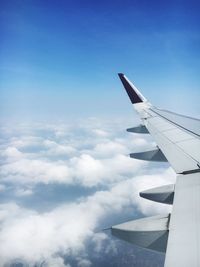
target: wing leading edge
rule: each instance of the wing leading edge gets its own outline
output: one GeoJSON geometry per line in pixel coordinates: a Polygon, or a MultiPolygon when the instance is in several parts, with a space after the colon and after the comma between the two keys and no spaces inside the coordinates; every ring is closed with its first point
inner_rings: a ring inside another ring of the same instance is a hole
{"type": "MultiPolygon", "coordinates": [[[[124,234],[117,234],[120,238],[144,247],[150,249],[165,252],[163,249],[165,246],[166,252],[165,267],[187,267],[191,266],[195,267],[200,266],[200,120],[188,117],[168,111],[159,109],[151,105],[139,91],[128,79],[124,74],[120,73],[119,77],[136,111],[140,117],[142,124],[137,127],[129,129],[130,132],[144,133],[150,133],[158,145],[158,149],[169,163],[177,174],[177,181],[175,185],[171,185],[156,189],[151,189],[145,192],[141,192],[140,196],[155,201],[167,204],[173,204],[173,208],[171,213],[168,217],[166,231],[168,232],[163,239],[153,240],[157,243],[156,250],[152,243],[147,246],[144,240],[144,234],[140,236],[139,234],[131,233],[130,229],[124,234]]],[[[151,160],[152,153],[142,152],[138,154],[141,160],[151,160]]],[[[151,240],[153,236],[145,232],[147,241],[151,240]]],[[[147,224],[151,223],[152,218],[143,219],[147,224]]],[[[154,227],[155,237],[159,232],[159,228],[154,227]]],[[[113,232],[116,235],[117,226],[112,226],[113,232]]],[[[135,220],[133,230],[138,228],[137,223],[135,220]]],[[[132,157],[135,156],[136,153],[131,153],[132,157]]],[[[141,223],[138,219],[138,225],[141,223]]],[[[141,233],[143,230],[139,227],[141,233]]],[[[159,157],[157,161],[161,161],[159,157]]],[[[131,226],[131,222],[127,225],[131,226]]]]}

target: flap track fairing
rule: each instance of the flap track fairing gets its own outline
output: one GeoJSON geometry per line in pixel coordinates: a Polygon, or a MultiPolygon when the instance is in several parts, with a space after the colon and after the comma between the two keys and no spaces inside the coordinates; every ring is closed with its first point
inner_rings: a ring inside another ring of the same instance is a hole
{"type": "Polygon", "coordinates": [[[135,127],[129,128],[128,127],[127,132],[136,133],[144,134],[148,134],[149,132],[146,127],[146,126],[141,124],[135,127]]]}
{"type": "Polygon", "coordinates": [[[169,224],[170,216],[168,213],[167,215],[148,217],[150,218],[145,218],[127,222],[114,226],[111,228],[112,234],[113,235],[119,238],[128,242],[144,248],[156,251],[165,253],[167,244],[168,236],[168,228],[169,224]]]}
{"type": "Polygon", "coordinates": [[[154,150],[149,151],[133,153],[130,154],[130,157],[135,159],[142,160],[150,161],[161,162],[167,162],[167,159],[166,158],[160,149],[159,148],[154,150]]]}
{"type": "Polygon", "coordinates": [[[173,204],[174,194],[174,189],[175,185],[174,184],[170,184],[170,185],[161,186],[161,187],[154,188],[140,192],[140,196],[143,198],[157,202],[165,204],[173,204]]]}

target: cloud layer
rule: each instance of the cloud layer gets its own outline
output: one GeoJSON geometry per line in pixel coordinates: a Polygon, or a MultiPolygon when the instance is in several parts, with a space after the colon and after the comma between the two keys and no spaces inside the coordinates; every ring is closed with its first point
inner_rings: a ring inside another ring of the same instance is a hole
{"type": "Polygon", "coordinates": [[[84,123],[82,122],[79,127],[67,124],[36,125],[31,126],[24,125],[16,129],[4,128],[1,139],[1,169],[0,192],[11,192],[14,197],[0,203],[0,252],[1,266],[18,261],[27,263],[31,266],[43,263],[47,266],[64,266],[72,264],[68,259],[75,257],[77,266],[83,267],[92,265],[90,258],[85,251],[88,240],[96,251],[101,251],[102,243],[106,240],[107,251],[116,249],[113,240],[103,233],[96,233],[97,229],[101,229],[110,221],[106,218],[114,218],[132,212],[133,218],[137,216],[138,212],[146,215],[169,211],[167,206],[140,199],[138,195],[139,191],[171,182],[175,179],[173,172],[165,167],[159,168],[141,161],[131,159],[126,155],[135,150],[143,149],[148,146],[148,141],[138,135],[126,135],[119,130],[121,126],[117,123],[110,122],[108,130],[107,123],[92,119],[84,123]],[[34,200],[27,208],[22,199],[27,201],[36,196],[37,187],[42,184],[44,189],[39,197],[44,199],[45,191],[49,189],[49,185],[62,185],[67,188],[72,186],[79,188],[80,194],[76,197],[63,203],[58,203],[52,208],[41,211],[34,206],[34,200]],[[90,189],[92,193],[87,195],[80,193],[86,188],[90,189]]]}

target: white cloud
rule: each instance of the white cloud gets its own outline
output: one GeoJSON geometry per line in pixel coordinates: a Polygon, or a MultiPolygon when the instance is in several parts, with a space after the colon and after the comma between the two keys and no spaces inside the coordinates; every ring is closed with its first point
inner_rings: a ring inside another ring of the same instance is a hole
{"type": "Polygon", "coordinates": [[[0,221],[1,225],[5,223],[5,221],[10,221],[11,218],[11,220],[16,216],[21,216],[23,213],[23,209],[22,209],[15,203],[7,203],[5,204],[0,204],[0,221]]]}
{"type": "Polygon", "coordinates": [[[63,156],[68,157],[66,156],[71,155],[75,153],[76,151],[77,150],[73,147],[69,145],[67,145],[59,144],[54,141],[49,140],[45,140],[43,143],[45,148],[48,150],[43,152],[44,155],[53,156],[63,156]]]}
{"type": "Polygon", "coordinates": [[[16,147],[10,146],[6,148],[4,148],[6,149],[1,151],[1,156],[2,160],[6,161],[5,160],[7,161],[5,162],[11,162],[16,161],[22,158],[23,156],[23,155],[16,147]]]}
{"type": "Polygon", "coordinates": [[[109,137],[110,134],[106,131],[101,129],[94,129],[93,132],[96,136],[101,137],[109,137]]]}
{"type": "MultiPolygon", "coordinates": [[[[1,223],[0,242],[0,258],[5,260],[1,264],[16,258],[21,258],[31,263],[45,259],[51,259],[55,254],[59,253],[77,255],[80,251],[84,250],[84,241],[88,238],[93,236],[93,239],[97,252],[100,248],[101,242],[105,237],[104,235],[94,236],[93,232],[96,227],[100,227],[99,223],[101,219],[111,214],[123,212],[124,208],[128,207],[132,207],[132,212],[138,209],[142,210],[145,214],[150,214],[160,212],[166,212],[165,205],[151,203],[148,205],[137,196],[140,189],[144,190],[146,186],[145,181],[150,181],[149,185],[166,183],[166,180],[170,179],[170,171],[165,171],[156,176],[154,174],[122,181],[114,186],[108,191],[98,191],[92,196],[83,199],[79,202],[60,206],[49,212],[41,213],[24,209],[13,203],[0,206],[1,223]]],[[[83,260],[82,264],[90,263],[86,260],[83,260]]]]}
{"type": "MultiPolygon", "coordinates": [[[[106,131],[91,127],[84,124],[84,131],[87,130],[81,140],[77,140],[77,135],[71,135],[68,140],[63,139],[58,141],[51,136],[51,139],[40,136],[33,136],[33,130],[30,136],[24,135],[23,131],[15,137],[15,130],[9,141],[5,146],[1,148],[1,156],[4,163],[1,168],[1,176],[3,181],[6,181],[29,184],[42,183],[46,184],[54,182],[70,184],[74,184],[78,183],[85,186],[95,186],[99,184],[103,184],[105,181],[109,183],[109,175],[112,175],[111,180],[113,180],[115,175],[118,180],[118,176],[116,172],[111,170],[112,165],[121,165],[117,158],[114,156],[121,154],[121,157],[126,151],[125,145],[117,141],[105,140],[106,131]],[[96,136],[94,139],[94,132],[96,136]],[[107,161],[104,160],[106,157],[107,161]]],[[[52,135],[52,131],[62,130],[66,130],[64,125],[58,126],[51,125],[43,127],[46,130],[50,129],[48,136],[52,135]]],[[[42,130],[40,125],[40,131],[42,130]]],[[[129,160],[127,157],[127,163],[129,160]]]]}
{"type": "Polygon", "coordinates": [[[19,183],[28,184],[43,183],[45,184],[50,183],[54,183],[79,184],[88,187],[96,186],[97,185],[102,184],[106,185],[118,180],[122,179],[122,176],[128,175],[129,176],[137,172],[139,168],[145,165],[143,162],[131,159],[126,156],[118,155],[112,158],[104,159],[96,159],[88,154],[83,154],[79,157],[74,157],[67,161],[53,161],[30,159],[20,159],[16,161],[3,165],[0,171],[2,179],[2,181],[9,181],[19,183]]]}
{"type": "Polygon", "coordinates": [[[56,182],[60,183],[63,182],[67,182],[69,183],[71,179],[70,169],[60,161],[55,162],[45,161],[47,160],[25,159],[20,159],[20,160],[10,163],[8,163],[2,166],[0,173],[1,173],[2,180],[7,181],[28,184],[41,183],[48,184],[46,183],[56,182]]]}
{"type": "Polygon", "coordinates": [[[79,198],[73,203],[60,204],[52,209],[41,213],[18,205],[14,202],[4,204],[0,204],[0,266],[7,262],[19,259],[27,261],[31,267],[36,263],[45,261],[46,266],[50,267],[59,266],[64,266],[63,256],[74,256],[79,267],[87,267],[91,265],[89,258],[83,253],[86,240],[92,242],[94,249],[98,254],[103,248],[106,253],[114,253],[116,249],[115,244],[103,233],[94,234],[96,228],[101,229],[100,223],[109,216],[122,214],[128,210],[133,214],[139,211],[146,215],[169,211],[169,207],[139,198],[139,192],[148,188],[155,187],[163,184],[170,183],[174,180],[174,174],[169,170],[155,170],[148,168],[148,174],[144,174],[144,170],[149,164],[142,161],[130,159],[127,154],[137,149],[145,149],[147,141],[138,135],[127,135],[125,139],[117,132],[118,126],[112,129],[109,125],[109,131],[95,120],[95,125],[86,124],[78,127],[81,133],[75,134],[69,131],[70,126],[60,125],[50,125],[44,128],[40,125],[37,130],[41,133],[45,131],[45,136],[38,136],[37,132],[32,131],[30,136],[24,134],[22,130],[15,137],[15,131],[1,148],[1,155],[2,165],[0,169],[2,190],[6,189],[4,182],[10,182],[13,186],[13,194],[18,197],[25,197],[34,194],[34,185],[40,183],[47,184],[52,183],[83,186],[96,188],[96,192],[91,196],[79,198]],[[98,185],[103,185],[104,190],[99,189],[98,185]]]}
{"type": "Polygon", "coordinates": [[[88,154],[84,154],[77,158],[73,158],[71,161],[71,165],[78,183],[88,187],[99,185],[108,185],[120,180],[125,179],[130,176],[137,172],[140,167],[144,164],[140,161],[134,161],[126,156],[122,155],[116,155],[115,157],[106,159],[96,159],[88,154]]]}
{"type": "Polygon", "coordinates": [[[128,149],[123,145],[118,142],[112,141],[106,141],[108,142],[103,142],[98,144],[95,146],[93,152],[92,150],[93,155],[103,157],[109,157],[120,153],[121,154],[126,154],[128,153],[128,149]]]}

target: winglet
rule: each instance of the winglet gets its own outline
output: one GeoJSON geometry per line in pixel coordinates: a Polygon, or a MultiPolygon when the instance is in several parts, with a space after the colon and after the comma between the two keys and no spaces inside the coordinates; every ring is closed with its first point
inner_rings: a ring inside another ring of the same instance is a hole
{"type": "Polygon", "coordinates": [[[134,104],[144,102],[146,100],[137,89],[128,79],[123,73],[118,73],[118,75],[128,95],[133,105],[134,104]]]}

